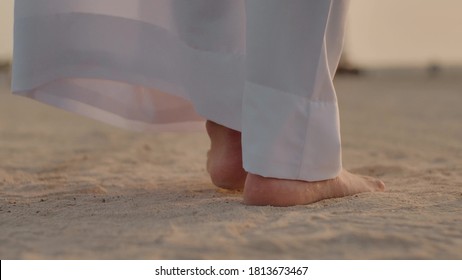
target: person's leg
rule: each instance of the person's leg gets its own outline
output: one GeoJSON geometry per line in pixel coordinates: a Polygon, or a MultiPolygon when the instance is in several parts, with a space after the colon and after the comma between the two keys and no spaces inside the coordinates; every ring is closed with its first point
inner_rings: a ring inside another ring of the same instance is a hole
{"type": "Polygon", "coordinates": [[[242,159],[241,136],[241,132],[226,127],[209,120],[206,123],[206,128],[211,142],[211,146],[207,156],[207,170],[214,185],[222,188],[234,190],[243,190],[247,173],[243,168],[242,159]]]}
{"type": "Polygon", "coordinates": [[[271,205],[284,206],[311,203],[322,199],[345,196],[362,192],[383,190],[384,186],[381,181],[351,174],[342,169],[340,135],[337,101],[332,81],[341,53],[343,38],[343,30],[347,1],[339,0],[248,0],[246,4],[247,21],[246,60],[247,77],[243,105],[242,137],[243,159],[244,168],[249,172],[246,179],[244,193],[244,203],[255,205],[271,205]]]}

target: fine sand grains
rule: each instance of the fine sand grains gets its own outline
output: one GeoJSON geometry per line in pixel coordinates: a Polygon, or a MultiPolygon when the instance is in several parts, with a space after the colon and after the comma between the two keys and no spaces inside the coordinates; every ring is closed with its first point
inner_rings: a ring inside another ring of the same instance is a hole
{"type": "Polygon", "coordinates": [[[7,259],[244,259],[458,259],[462,258],[462,78],[449,75],[430,78],[419,75],[398,76],[388,75],[380,77],[372,75],[364,77],[340,78],[336,80],[341,115],[344,164],[347,169],[361,174],[377,176],[386,182],[386,193],[365,193],[346,198],[326,200],[310,205],[285,208],[245,206],[241,204],[241,194],[217,190],[210,182],[205,170],[205,157],[209,143],[204,132],[183,134],[165,133],[158,134],[138,133],[121,130],[26,99],[12,96],[4,88],[0,94],[0,259],[7,259]]]}

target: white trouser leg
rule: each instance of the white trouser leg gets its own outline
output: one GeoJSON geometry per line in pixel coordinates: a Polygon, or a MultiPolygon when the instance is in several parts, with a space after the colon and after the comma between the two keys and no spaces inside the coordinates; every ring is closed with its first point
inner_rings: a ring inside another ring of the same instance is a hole
{"type": "Polygon", "coordinates": [[[243,104],[242,134],[244,167],[248,172],[268,177],[314,181],[335,178],[341,170],[341,146],[337,100],[332,81],[340,56],[342,47],[344,22],[348,1],[338,0],[248,0],[246,4],[247,24],[246,37],[246,80],[243,104]]]}

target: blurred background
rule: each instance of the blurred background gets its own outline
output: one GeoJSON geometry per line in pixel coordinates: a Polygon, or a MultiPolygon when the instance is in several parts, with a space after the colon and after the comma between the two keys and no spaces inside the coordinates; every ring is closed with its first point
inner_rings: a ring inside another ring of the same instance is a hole
{"type": "MultiPolygon", "coordinates": [[[[462,1],[454,0],[352,0],[351,2],[345,49],[345,58],[349,65],[362,69],[381,68],[451,67],[462,65],[462,18],[459,13],[462,9],[462,1]]],[[[0,0],[0,62],[5,70],[7,62],[11,60],[12,52],[13,20],[14,0],[0,0]]]]}

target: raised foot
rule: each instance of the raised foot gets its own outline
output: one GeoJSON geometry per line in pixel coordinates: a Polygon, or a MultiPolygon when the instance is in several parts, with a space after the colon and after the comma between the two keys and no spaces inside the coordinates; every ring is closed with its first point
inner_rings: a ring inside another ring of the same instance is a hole
{"type": "Polygon", "coordinates": [[[234,190],[243,190],[247,173],[242,166],[242,156],[241,133],[218,124],[211,121],[206,121],[206,129],[211,141],[211,147],[207,155],[207,170],[214,185],[222,188],[234,190]]]}
{"type": "Polygon", "coordinates": [[[289,206],[310,204],[324,199],[344,197],[364,192],[371,192],[384,191],[385,187],[384,183],[380,180],[375,178],[353,174],[343,170],[337,178],[321,181],[311,182],[292,180],[287,180],[268,178],[252,174],[248,174],[245,184],[244,195],[244,203],[248,205],[254,205],[289,206]]]}

